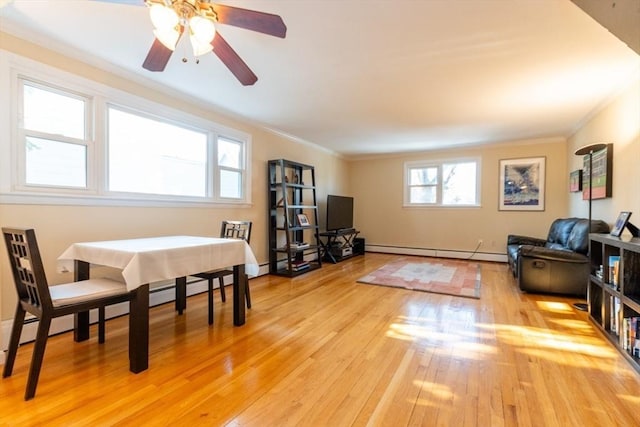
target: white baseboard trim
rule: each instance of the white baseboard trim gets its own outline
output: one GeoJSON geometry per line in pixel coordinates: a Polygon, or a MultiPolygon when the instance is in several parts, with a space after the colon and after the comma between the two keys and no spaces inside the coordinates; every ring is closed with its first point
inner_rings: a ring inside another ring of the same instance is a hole
{"type": "MultiPolygon", "coordinates": [[[[173,285],[173,281],[167,281],[155,284],[150,291],[149,303],[151,307],[173,301],[175,301],[175,289],[173,285]]],[[[34,341],[37,331],[38,321],[32,315],[27,315],[23,328],[20,341],[21,344],[34,341]]],[[[69,315],[62,317],[53,319],[50,329],[50,336],[61,333],[73,330],[73,315],[69,315]]],[[[1,335],[2,341],[0,347],[3,350],[0,353],[0,365],[3,365],[5,361],[13,319],[9,319],[2,322],[1,327],[2,328],[1,335]]],[[[106,318],[108,319],[128,314],[129,307],[127,302],[113,305],[106,307],[106,318]]],[[[193,295],[207,291],[207,284],[206,280],[198,279],[188,281],[187,292],[187,296],[193,295]]],[[[93,323],[97,322],[97,310],[92,310],[90,314],[90,322],[93,323]]],[[[268,274],[268,265],[261,265],[259,271],[259,275],[268,274]]],[[[230,284],[232,280],[231,276],[225,279],[225,284],[230,284]]],[[[217,281],[213,288],[218,289],[217,281]]]]}
{"type": "Polygon", "coordinates": [[[410,255],[445,258],[465,259],[483,261],[502,262],[507,263],[507,258],[506,254],[492,253],[478,252],[458,251],[426,248],[417,248],[366,244],[366,252],[386,253],[404,255],[410,255]]]}

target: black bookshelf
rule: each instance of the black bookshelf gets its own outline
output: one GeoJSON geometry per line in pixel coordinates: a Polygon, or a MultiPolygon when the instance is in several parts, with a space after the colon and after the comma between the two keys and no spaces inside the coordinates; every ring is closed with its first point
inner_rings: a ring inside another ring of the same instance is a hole
{"type": "Polygon", "coordinates": [[[590,252],[591,272],[588,287],[588,306],[590,318],[639,373],[640,371],[640,237],[615,237],[604,234],[590,234],[590,252]]]}
{"type": "Polygon", "coordinates": [[[315,182],[315,170],[313,166],[283,159],[268,161],[269,204],[269,270],[270,274],[292,277],[309,272],[321,267],[320,245],[319,241],[318,212],[315,182]]]}

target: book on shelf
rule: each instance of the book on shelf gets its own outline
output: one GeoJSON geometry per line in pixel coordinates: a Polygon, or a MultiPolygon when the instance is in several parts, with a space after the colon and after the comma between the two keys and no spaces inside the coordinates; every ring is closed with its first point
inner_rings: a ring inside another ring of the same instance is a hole
{"type": "Polygon", "coordinates": [[[631,317],[631,326],[630,330],[633,337],[633,341],[631,341],[633,345],[631,349],[631,354],[635,357],[640,358],[640,317],[631,317]]]}
{"type": "Polygon", "coordinates": [[[310,266],[309,264],[305,264],[307,265],[294,266],[292,267],[292,271],[302,271],[311,267],[310,266]]]}
{"type": "Polygon", "coordinates": [[[288,249],[286,245],[278,247],[278,250],[284,251],[291,250],[296,250],[305,249],[311,246],[310,245],[310,244],[305,242],[303,243],[298,242],[294,242],[290,244],[288,249]]]}
{"type": "Polygon", "coordinates": [[[308,242],[292,242],[289,246],[293,249],[302,249],[307,248],[310,246],[308,242]]]}
{"type": "Polygon", "coordinates": [[[620,256],[609,256],[609,262],[608,267],[609,265],[609,271],[608,282],[613,285],[617,287],[618,285],[618,275],[620,259],[620,256]]]}
{"type": "Polygon", "coordinates": [[[617,296],[610,299],[610,331],[619,335],[621,331],[620,332],[619,318],[619,314],[621,307],[620,300],[617,296]]]}
{"type": "Polygon", "coordinates": [[[303,260],[296,260],[291,263],[291,267],[293,271],[298,271],[303,270],[310,267],[310,265],[309,261],[303,260]]]}
{"type": "Polygon", "coordinates": [[[640,317],[636,316],[634,317],[628,317],[623,319],[623,330],[621,336],[623,350],[625,350],[635,357],[640,358],[640,317]]]}

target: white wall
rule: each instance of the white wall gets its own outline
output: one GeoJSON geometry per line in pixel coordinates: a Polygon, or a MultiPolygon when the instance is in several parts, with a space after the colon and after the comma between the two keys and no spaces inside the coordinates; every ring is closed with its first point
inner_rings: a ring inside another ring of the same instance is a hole
{"type": "Polygon", "coordinates": [[[480,238],[484,241],[479,251],[486,254],[504,254],[506,250],[506,239],[508,234],[520,234],[545,238],[551,221],[567,214],[567,195],[566,142],[563,137],[528,141],[516,141],[488,146],[424,152],[393,156],[367,158],[350,162],[350,175],[351,187],[355,200],[355,225],[366,239],[366,245],[386,246],[390,252],[395,246],[428,254],[451,252],[465,252],[467,256],[472,253],[480,238]],[[477,157],[481,159],[481,206],[477,208],[455,208],[437,207],[411,208],[403,207],[403,165],[405,161],[453,159],[462,157],[477,157]],[[546,194],[544,211],[499,211],[499,160],[506,159],[537,157],[546,157],[546,194]]]}
{"type": "MultiPolygon", "coordinates": [[[[582,169],[583,156],[572,155],[577,148],[599,142],[613,143],[613,183],[612,198],[592,200],[592,218],[601,219],[612,225],[617,217],[620,211],[632,211],[631,222],[640,226],[640,79],[631,84],[622,92],[607,104],[573,135],[569,139],[569,143],[567,147],[567,158],[569,170],[582,169]]],[[[569,198],[569,211],[571,215],[588,217],[588,202],[581,199],[580,193],[570,193],[569,198]]]]}

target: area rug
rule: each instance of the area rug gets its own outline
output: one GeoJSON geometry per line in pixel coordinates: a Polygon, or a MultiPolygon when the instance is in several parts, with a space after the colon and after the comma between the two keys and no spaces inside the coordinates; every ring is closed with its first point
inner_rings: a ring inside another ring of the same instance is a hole
{"type": "Polygon", "coordinates": [[[359,279],[358,282],[368,284],[402,288],[412,290],[451,295],[480,299],[481,273],[480,264],[465,261],[435,258],[404,258],[392,262],[359,279]]]}

